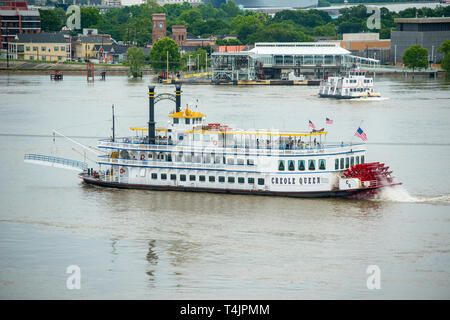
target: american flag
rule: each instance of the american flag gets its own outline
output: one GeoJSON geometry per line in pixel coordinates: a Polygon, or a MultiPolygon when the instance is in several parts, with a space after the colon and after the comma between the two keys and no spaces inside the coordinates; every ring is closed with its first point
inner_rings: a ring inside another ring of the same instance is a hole
{"type": "Polygon", "coordinates": [[[360,127],[359,127],[356,132],[355,135],[356,136],[360,138],[364,141],[367,141],[367,137],[366,135],[360,127]]]}
{"type": "Polygon", "coordinates": [[[315,125],[309,120],[309,126],[314,129],[315,129],[315,125]]]}
{"type": "Polygon", "coordinates": [[[333,120],[328,118],[327,116],[326,118],[326,124],[333,124],[333,120]]]}

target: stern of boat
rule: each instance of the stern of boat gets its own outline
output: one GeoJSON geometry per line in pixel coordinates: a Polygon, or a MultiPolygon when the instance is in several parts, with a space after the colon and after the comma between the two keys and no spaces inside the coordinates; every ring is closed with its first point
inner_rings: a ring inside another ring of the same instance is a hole
{"type": "Polygon", "coordinates": [[[376,162],[371,163],[367,163],[355,165],[346,170],[338,179],[338,187],[339,191],[346,192],[350,198],[367,199],[373,198],[381,189],[397,185],[401,185],[402,183],[392,176],[392,171],[384,163],[376,162]]]}

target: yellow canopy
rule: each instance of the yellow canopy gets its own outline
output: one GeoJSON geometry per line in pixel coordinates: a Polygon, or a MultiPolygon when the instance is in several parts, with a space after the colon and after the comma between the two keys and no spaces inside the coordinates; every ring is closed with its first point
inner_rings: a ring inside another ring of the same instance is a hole
{"type": "Polygon", "coordinates": [[[199,112],[192,111],[188,109],[183,110],[185,111],[176,112],[170,115],[169,116],[169,117],[184,118],[202,118],[207,116],[205,115],[204,115],[199,112]]]}

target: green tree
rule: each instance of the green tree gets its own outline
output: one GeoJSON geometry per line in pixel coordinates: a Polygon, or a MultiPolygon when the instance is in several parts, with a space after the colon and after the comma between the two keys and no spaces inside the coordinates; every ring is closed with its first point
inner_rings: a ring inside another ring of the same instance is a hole
{"type": "Polygon", "coordinates": [[[301,31],[296,29],[294,25],[284,22],[286,23],[274,23],[266,27],[259,30],[248,38],[248,43],[252,44],[256,42],[302,42],[313,41],[313,38],[301,31]]]}
{"type": "Polygon", "coordinates": [[[42,31],[50,32],[54,32],[61,31],[62,28],[66,22],[66,15],[63,9],[61,8],[56,8],[58,9],[53,9],[47,10],[39,9],[40,16],[41,22],[41,27],[42,31]]]}
{"type": "Polygon", "coordinates": [[[156,72],[166,71],[167,65],[167,56],[168,54],[169,66],[168,64],[169,70],[175,72],[181,69],[181,58],[178,46],[171,38],[165,37],[156,42],[152,47],[150,54],[150,59],[153,70],[156,72]]]}
{"type": "Polygon", "coordinates": [[[81,29],[86,28],[94,27],[100,22],[102,18],[100,14],[100,12],[98,8],[90,7],[84,7],[80,9],[81,13],[81,29]]]}
{"type": "Polygon", "coordinates": [[[446,74],[450,73],[450,40],[445,40],[447,41],[443,42],[441,46],[438,50],[438,52],[443,53],[444,53],[444,56],[442,60],[441,61],[441,68],[445,70],[448,73],[446,74]]]}
{"type": "Polygon", "coordinates": [[[130,66],[130,71],[132,75],[134,78],[138,77],[141,73],[141,69],[145,62],[145,56],[141,48],[133,47],[132,47],[127,50],[127,62],[126,64],[130,66]]]}
{"type": "Polygon", "coordinates": [[[257,16],[254,15],[246,16],[239,15],[231,21],[231,26],[237,35],[239,40],[243,43],[247,43],[249,36],[263,28],[263,23],[259,20],[257,16]]]}
{"type": "Polygon", "coordinates": [[[441,68],[445,70],[448,73],[450,73],[450,53],[447,53],[441,61],[441,68]]]}
{"type": "Polygon", "coordinates": [[[428,50],[425,48],[423,48],[419,45],[413,45],[405,51],[402,57],[402,61],[408,68],[412,68],[414,72],[415,67],[416,68],[426,68],[428,65],[428,50]]]}
{"type": "Polygon", "coordinates": [[[450,52],[450,40],[447,40],[442,43],[440,48],[438,48],[438,52],[443,53],[445,55],[450,52]]]}

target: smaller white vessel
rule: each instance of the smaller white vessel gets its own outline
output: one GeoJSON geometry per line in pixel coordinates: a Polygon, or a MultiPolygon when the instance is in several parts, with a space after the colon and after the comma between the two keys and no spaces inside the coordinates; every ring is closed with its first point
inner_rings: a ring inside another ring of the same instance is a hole
{"type": "Polygon", "coordinates": [[[350,70],[346,76],[327,77],[320,83],[319,96],[322,97],[342,99],[349,99],[373,97],[380,97],[380,94],[373,91],[373,78],[366,77],[366,71],[360,70],[350,70]]]}

